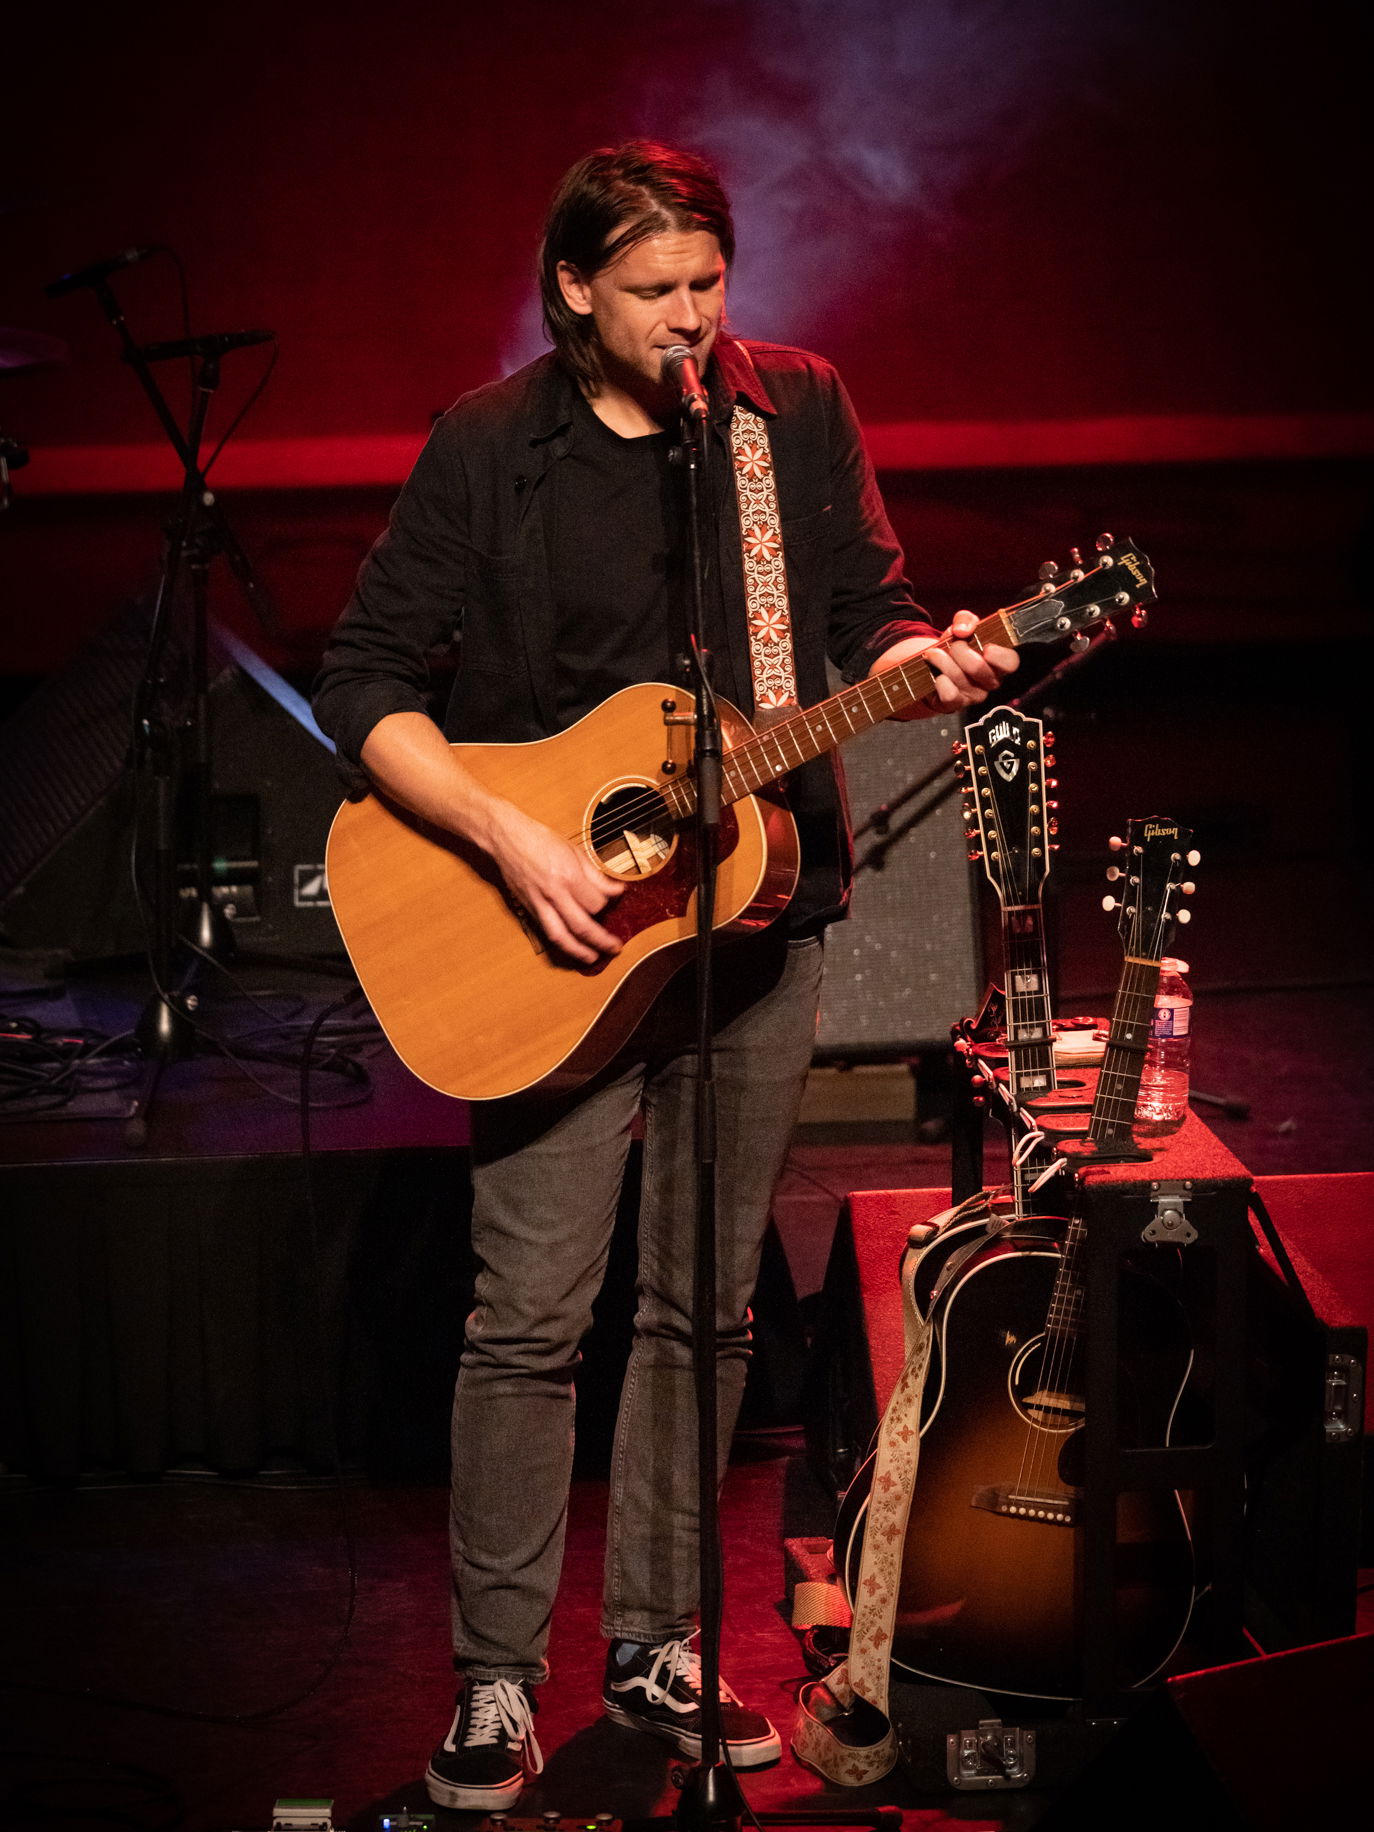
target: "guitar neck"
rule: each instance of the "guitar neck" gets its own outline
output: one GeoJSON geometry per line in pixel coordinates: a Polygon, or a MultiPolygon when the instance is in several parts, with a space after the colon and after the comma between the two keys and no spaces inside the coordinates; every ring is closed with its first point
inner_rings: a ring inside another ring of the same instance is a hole
{"type": "MultiPolygon", "coordinates": [[[[727,752],[722,770],[722,799],[727,805],[759,791],[815,757],[835,749],[853,737],[928,698],[935,690],[936,672],[919,656],[857,683],[815,706],[801,709],[727,752]]],[[[990,643],[1017,647],[1016,632],[1006,612],[999,611],[981,621],[965,641],[980,651],[990,643]]],[[[690,778],[676,782],[663,796],[676,816],[684,818],[695,807],[695,790],[690,778]]]]}
{"type": "Polygon", "coordinates": [[[1037,903],[1002,908],[1002,928],[1005,975],[1006,1035],[1010,1092],[1019,1101],[1057,1088],[1053,1049],[1053,1038],[1046,955],[1041,906],[1037,903]]]}
{"type": "Polygon", "coordinates": [[[1103,1146],[1129,1141],[1149,1037],[1152,1014],[1161,971],[1160,960],[1127,956],[1113,1011],[1110,1029],[1088,1130],[1090,1138],[1103,1146]]]}
{"type": "Polygon", "coordinates": [[[1061,1354],[1046,1356],[1049,1364],[1067,1368],[1068,1354],[1080,1333],[1085,1295],[1080,1270],[1085,1233],[1081,1220],[1075,1215],[1067,1224],[1059,1266],[1046,1319],[1046,1333],[1051,1351],[1058,1347],[1061,1354]]]}

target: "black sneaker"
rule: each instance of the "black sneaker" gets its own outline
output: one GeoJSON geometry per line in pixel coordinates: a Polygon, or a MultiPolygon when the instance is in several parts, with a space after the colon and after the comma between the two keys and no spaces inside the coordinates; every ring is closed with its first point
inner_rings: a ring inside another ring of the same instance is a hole
{"type": "Polygon", "coordinates": [[[537,1775],[544,1765],[533,1730],[532,1715],[536,1708],[530,1688],[524,1683],[501,1679],[489,1682],[468,1680],[459,1694],[455,1716],[447,1736],[434,1752],[424,1777],[429,1797],[436,1805],[459,1810],[498,1810],[512,1805],[523,1789],[527,1772],[537,1775]]]}
{"type": "MultiPolygon", "coordinates": [[[[617,1640],[610,1645],[603,1688],[603,1704],[607,1715],[620,1724],[645,1730],[673,1744],[682,1753],[695,1759],[701,1752],[701,1660],[687,1638],[653,1645],[617,1640]]],[[[743,1706],[723,1680],[720,1684],[722,1739],[732,1766],[743,1769],[759,1767],[780,1759],[781,1743],[773,1724],[762,1714],[743,1706]]]]}

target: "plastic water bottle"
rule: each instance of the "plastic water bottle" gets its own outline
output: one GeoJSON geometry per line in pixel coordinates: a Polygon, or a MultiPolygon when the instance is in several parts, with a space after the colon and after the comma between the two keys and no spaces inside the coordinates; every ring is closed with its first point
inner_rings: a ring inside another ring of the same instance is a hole
{"type": "Polygon", "coordinates": [[[1192,995],[1184,977],[1189,964],[1174,957],[1161,960],[1160,978],[1153,1011],[1150,1034],[1140,1082],[1133,1129],[1138,1139],[1165,1138],[1181,1127],[1187,1111],[1189,1087],[1189,1056],[1192,995]]]}

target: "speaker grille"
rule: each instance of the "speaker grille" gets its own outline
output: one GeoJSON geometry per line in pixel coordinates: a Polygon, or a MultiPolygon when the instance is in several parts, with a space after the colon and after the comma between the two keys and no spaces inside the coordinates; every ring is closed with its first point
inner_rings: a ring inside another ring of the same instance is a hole
{"type": "Polygon", "coordinates": [[[146,659],[150,606],[139,600],[125,606],[63,669],[43,681],[0,728],[0,779],[5,785],[6,815],[0,826],[0,903],[9,896],[115,786],[128,765],[134,692],[146,659]]]}
{"type": "MultiPolygon", "coordinates": [[[[973,886],[957,795],[930,807],[946,778],[895,813],[888,841],[869,833],[856,843],[857,871],[849,921],[834,925],[827,940],[827,962],[817,1054],[819,1058],[896,1058],[919,1049],[948,1044],[950,1024],[976,1008],[983,988],[973,886]],[[921,809],[930,809],[908,831],[896,838],[907,821],[921,809]],[[864,864],[878,855],[884,860],[880,870],[864,864]]],[[[844,747],[843,760],[851,815],[856,826],[945,759],[963,730],[960,720],[885,723],[844,747]]]]}

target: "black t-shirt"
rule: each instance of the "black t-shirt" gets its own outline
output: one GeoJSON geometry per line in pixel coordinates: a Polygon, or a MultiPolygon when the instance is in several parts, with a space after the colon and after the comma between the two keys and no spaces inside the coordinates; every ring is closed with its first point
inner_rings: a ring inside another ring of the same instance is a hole
{"type": "Polygon", "coordinates": [[[685,630],[682,518],[679,475],[668,459],[675,438],[667,431],[627,438],[610,429],[580,397],[574,409],[574,436],[568,454],[555,471],[551,569],[557,621],[556,649],[563,663],[558,684],[558,717],[561,725],[623,687],[647,680],[676,680],[685,630]]]}

